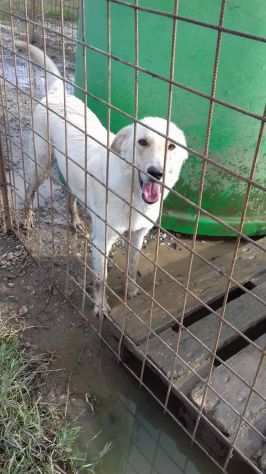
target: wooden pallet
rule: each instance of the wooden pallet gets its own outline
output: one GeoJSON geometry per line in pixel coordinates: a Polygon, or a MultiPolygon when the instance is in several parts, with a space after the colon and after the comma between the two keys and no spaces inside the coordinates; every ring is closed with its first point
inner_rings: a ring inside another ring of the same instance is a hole
{"type": "MultiPolygon", "coordinates": [[[[266,440],[265,436],[266,428],[266,362],[264,353],[266,346],[266,334],[264,334],[254,341],[259,349],[249,343],[249,345],[227,360],[228,367],[221,365],[214,370],[211,379],[211,386],[216,392],[209,388],[204,398],[204,386],[201,384],[197,385],[191,394],[192,399],[199,408],[203,403],[204,411],[212,421],[227,435],[230,442],[235,442],[237,448],[247,456],[255,461],[264,473],[266,466],[266,440]],[[262,357],[261,364],[254,387],[254,391],[249,388],[253,383],[259,363],[262,357]],[[241,415],[245,413],[245,421],[241,422],[241,415]],[[237,374],[233,375],[232,370],[237,374]]],[[[264,283],[264,296],[266,296],[266,286],[264,283]]]]}
{"type": "MultiPolygon", "coordinates": [[[[185,277],[180,276],[178,265],[175,262],[164,269],[170,276],[159,270],[157,273],[151,327],[155,332],[161,332],[166,328],[173,326],[181,316],[185,294],[184,290],[175,280],[179,281],[184,284],[185,277]]],[[[223,254],[216,258],[213,258],[212,262],[219,270],[217,271],[212,268],[197,257],[195,268],[192,266],[192,273],[189,288],[203,301],[207,304],[210,304],[223,296],[228,279],[222,275],[222,271],[229,273],[233,255],[233,249],[229,252],[223,254]]],[[[142,294],[130,301],[127,311],[124,305],[115,307],[111,316],[115,324],[122,328],[126,319],[126,333],[134,342],[137,346],[145,340],[149,332],[151,301],[151,288],[146,290],[149,295],[142,294]]],[[[236,281],[244,284],[253,278],[255,274],[265,269],[266,265],[266,253],[251,244],[240,247],[239,255],[233,276],[236,281]]],[[[196,299],[189,294],[186,309],[186,317],[201,308],[202,304],[196,299]]],[[[266,246],[266,238],[259,241],[266,246]]],[[[189,264],[189,258],[187,258],[187,269],[189,264]]]]}
{"type": "MultiPolygon", "coordinates": [[[[159,287],[156,286],[155,300],[159,299],[158,303],[154,302],[152,320],[150,319],[151,309],[150,297],[143,294],[130,301],[128,309],[123,304],[114,308],[110,316],[119,333],[126,320],[124,346],[140,361],[145,358],[155,374],[166,384],[171,379],[175,396],[180,399],[186,397],[193,402],[193,409],[188,404],[186,416],[195,419],[194,407],[197,412],[201,404],[202,398],[203,382],[209,373],[212,361],[212,357],[219,330],[220,335],[217,347],[216,366],[210,381],[220,394],[237,408],[241,410],[247,400],[248,390],[243,389],[244,382],[236,382],[237,378],[232,376],[222,363],[223,359],[250,383],[255,373],[259,352],[242,337],[243,332],[265,350],[266,340],[266,305],[255,299],[254,294],[266,302],[266,252],[251,244],[245,244],[240,249],[232,278],[249,288],[249,293],[239,291],[233,283],[222,323],[219,316],[209,312],[195,297],[188,295],[186,309],[183,320],[185,327],[178,333],[178,321],[182,317],[182,313],[185,291],[174,281],[175,277],[184,283],[185,278],[180,277],[178,265],[170,264],[166,269],[170,277],[162,271],[158,272],[159,287]],[[179,358],[175,355],[178,342],[179,348],[179,358]]],[[[239,450],[258,465],[262,472],[266,472],[266,445],[264,435],[266,431],[266,364],[263,364],[257,388],[262,397],[253,397],[250,414],[246,415],[252,426],[246,423],[242,426],[236,445],[239,450]],[[256,426],[258,433],[251,427],[256,426]]],[[[190,288],[204,303],[215,308],[217,313],[221,314],[223,298],[226,289],[227,281],[222,272],[229,273],[231,266],[234,250],[226,252],[213,258],[212,263],[221,270],[219,272],[197,258],[196,265],[192,269],[190,288]]],[[[228,440],[228,447],[233,441],[240,414],[230,415],[230,410],[214,395],[208,392],[204,405],[204,413],[208,418],[228,440]]],[[[266,238],[259,240],[259,245],[266,249],[266,238]]],[[[151,294],[151,289],[146,285],[146,291],[151,294]]],[[[210,423],[208,430],[212,430],[210,423]]],[[[192,422],[191,429],[195,426],[192,422]]]]}

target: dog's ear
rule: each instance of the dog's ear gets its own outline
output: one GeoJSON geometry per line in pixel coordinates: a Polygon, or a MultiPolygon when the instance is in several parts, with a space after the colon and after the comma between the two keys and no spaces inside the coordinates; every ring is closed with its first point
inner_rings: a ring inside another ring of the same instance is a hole
{"type": "Polygon", "coordinates": [[[111,145],[111,150],[118,154],[118,155],[121,154],[123,145],[127,142],[130,136],[131,132],[131,126],[129,125],[130,126],[123,127],[116,135],[111,145]]]}

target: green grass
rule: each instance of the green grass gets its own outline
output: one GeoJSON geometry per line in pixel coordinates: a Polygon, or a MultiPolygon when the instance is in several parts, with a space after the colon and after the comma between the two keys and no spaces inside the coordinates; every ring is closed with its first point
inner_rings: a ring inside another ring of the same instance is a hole
{"type": "MultiPolygon", "coordinates": [[[[77,11],[71,8],[64,8],[64,21],[69,21],[73,22],[77,21],[77,11]]],[[[61,16],[60,10],[58,9],[49,9],[46,14],[46,18],[49,19],[53,19],[60,20],[61,16]]]]}
{"type": "Polygon", "coordinates": [[[0,474],[73,474],[78,472],[87,473],[93,473],[96,465],[104,453],[100,454],[96,462],[88,463],[86,458],[78,452],[76,445],[79,432],[79,428],[67,422],[61,409],[44,401],[40,395],[41,391],[41,385],[45,380],[47,372],[47,363],[44,358],[29,356],[20,346],[16,336],[9,331],[0,322],[0,474]]]}

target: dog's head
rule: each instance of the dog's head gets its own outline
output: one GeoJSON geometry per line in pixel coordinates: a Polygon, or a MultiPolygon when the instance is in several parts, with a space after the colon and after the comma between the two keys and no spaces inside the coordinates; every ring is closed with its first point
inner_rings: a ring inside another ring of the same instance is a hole
{"type": "MultiPolygon", "coordinates": [[[[170,122],[169,126],[168,141],[165,137],[167,132],[167,121],[163,119],[155,117],[149,117],[141,120],[142,124],[136,124],[135,145],[135,164],[137,168],[137,186],[145,203],[150,204],[157,203],[160,199],[162,192],[162,186],[160,183],[164,182],[168,188],[172,188],[179,178],[182,166],[188,155],[187,151],[176,144],[178,143],[186,147],[186,140],[184,134],[174,123],[170,122]],[[161,134],[156,133],[157,131],[161,134]]],[[[130,125],[120,130],[113,141],[111,148],[114,152],[121,156],[129,162],[133,162],[134,130],[134,125],[130,125]]],[[[166,188],[163,193],[164,199],[169,192],[166,188]]]]}

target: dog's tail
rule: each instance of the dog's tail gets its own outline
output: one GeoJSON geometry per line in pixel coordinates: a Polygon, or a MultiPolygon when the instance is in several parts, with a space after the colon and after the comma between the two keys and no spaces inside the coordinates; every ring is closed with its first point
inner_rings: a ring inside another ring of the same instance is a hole
{"type": "Polygon", "coordinates": [[[52,88],[57,88],[63,89],[63,80],[58,68],[51,58],[47,55],[39,48],[33,45],[21,40],[15,40],[15,44],[17,48],[27,52],[29,51],[30,59],[35,63],[39,65],[47,71],[47,81],[48,91],[52,88]]]}

